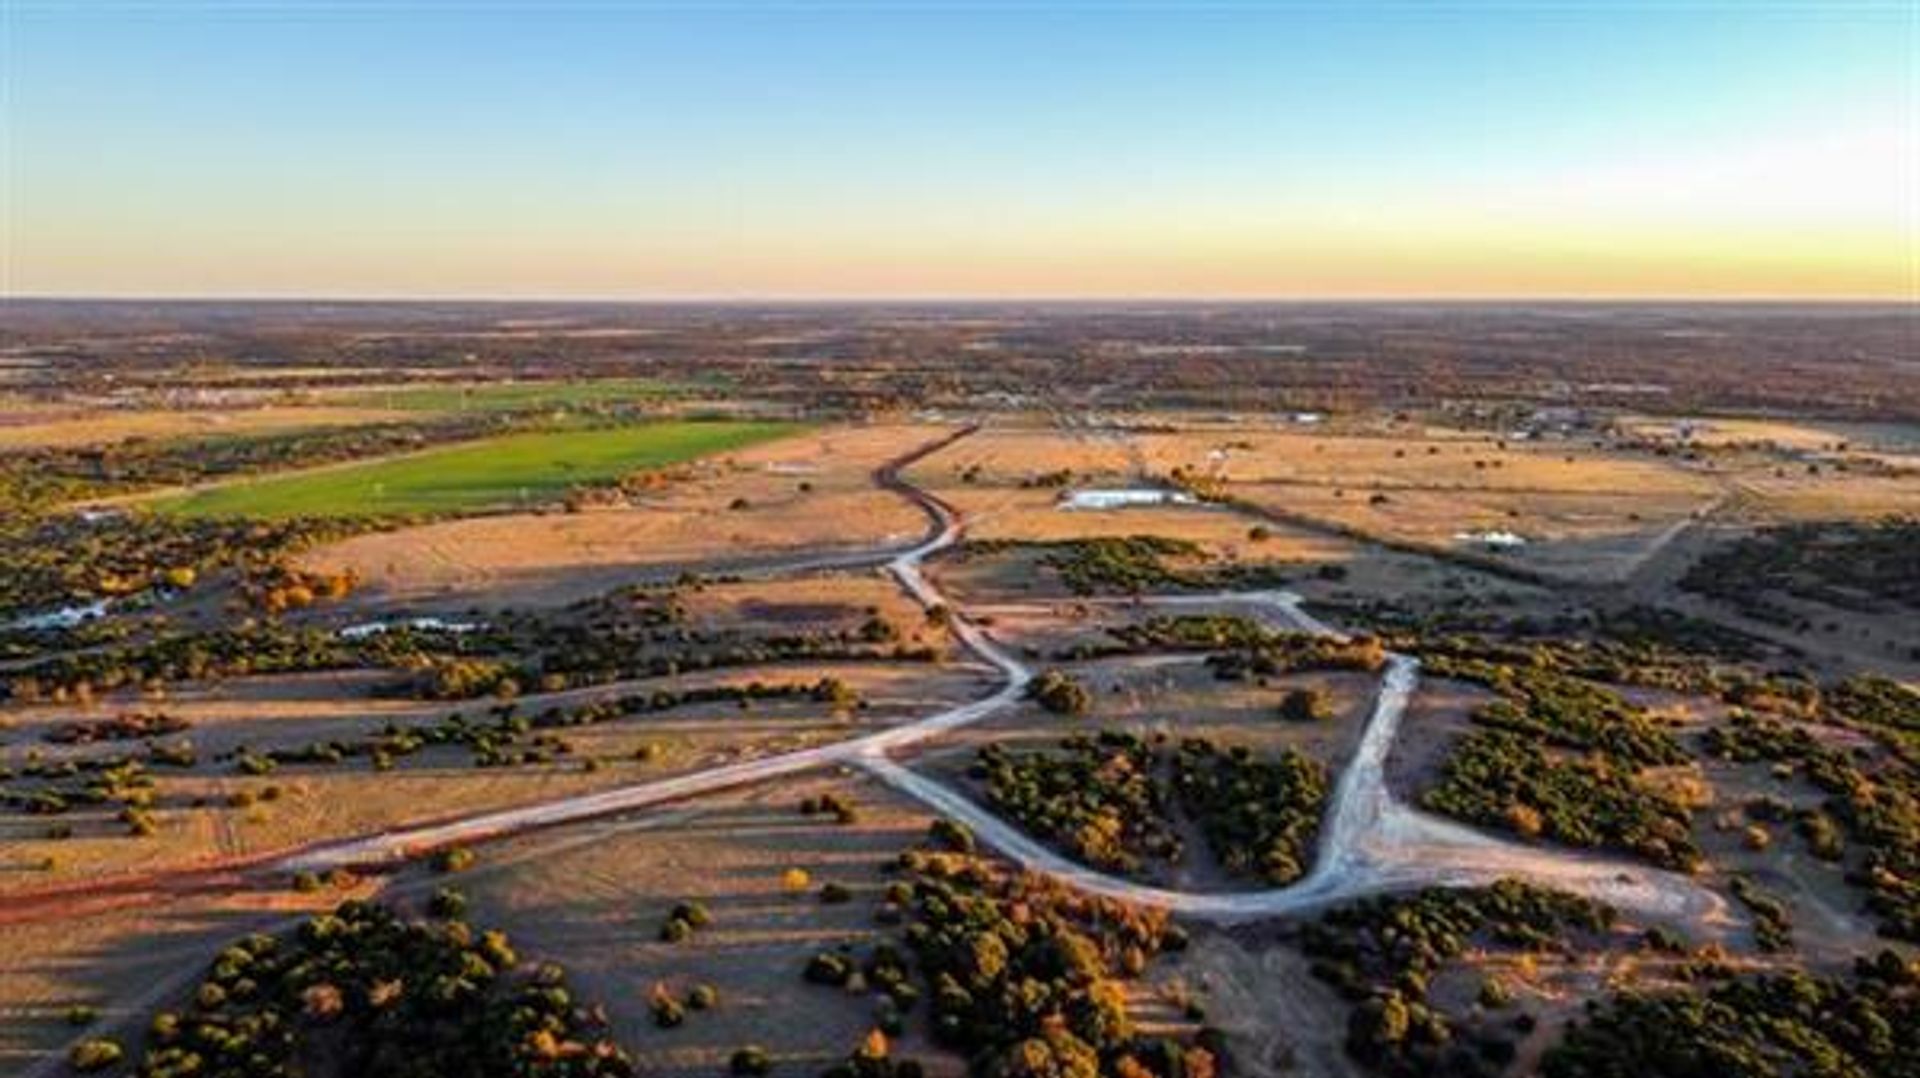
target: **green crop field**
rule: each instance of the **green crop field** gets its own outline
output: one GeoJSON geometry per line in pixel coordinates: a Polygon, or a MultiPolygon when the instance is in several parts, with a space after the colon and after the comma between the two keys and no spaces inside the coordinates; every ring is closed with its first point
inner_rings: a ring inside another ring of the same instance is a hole
{"type": "Polygon", "coordinates": [[[605,429],[518,434],[449,446],[396,458],[230,483],[158,501],[157,510],[191,516],[236,516],[266,518],[298,516],[343,517],[446,512],[550,502],[575,485],[610,480],[628,472],[740,448],[801,431],[800,424],[756,421],[675,421],[605,429]]]}
{"type": "Polygon", "coordinates": [[[512,412],[578,408],[634,401],[651,401],[704,388],[699,385],[633,378],[617,378],[574,382],[519,382],[467,385],[423,386],[372,391],[356,395],[352,401],[363,406],[412,411],[459,411],[512,412]]]}

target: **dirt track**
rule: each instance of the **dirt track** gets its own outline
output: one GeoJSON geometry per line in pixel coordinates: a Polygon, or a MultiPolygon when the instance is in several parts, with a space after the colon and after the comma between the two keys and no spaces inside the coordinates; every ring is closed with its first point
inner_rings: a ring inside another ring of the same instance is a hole
{"type": "MultiPolygon", "coordinates": [[[[871,735],[810,749],[614,790],[472,817],[432,827],[394,831],[312,849],[279,864],[284,871],[327,869],[403,860],[430,849],[617,813],[834,764],[857,764],[900,790],[968,824],[982,840],[1033,871],[1048,873],[1084,890],[1213,920],[1233,921],[1301,912],[1372,893],[1430,884],[1473,885],[1512,875],[1525,876],[1652,915],[1690,920],[1711,928],[1733,923],[1726,901],[1681,875],[1502,841],[1398,803],[1386,786],[1382,768],[1417,680],[1417,661],[1392,654],[1360,747],[1336,785],[1315,866],[1306,878],[1288,887],[1233,893],[1200,893],[1166,890],[1108,876],[1072,862],[1017,830],[964,795],[896,762],[890,754],[991,716],[1019,699],[1033,671],[957,610],[949,623],[963,646],[1004,674],[1003,686],[985,698],[871,735]]],[[[875,481],[918,503],[935,524],[929,538],[892,558],[887,567],[905,590],[925,607],[954,609],[920,569],[927,557],[958,542],[965,527],[950,506],[900,479],[899,469],[965,436],[964,431],[880,470],[875,481]]],[[[1146,601],[1194,605],[1257,604],[1294,628],[1337,636],[1336,631],[1302,612],[1299,597],[1287,592],[1223,593],[1146,601]]]]}
{"type": "MultiPolygon", "coordinates": [[[[170,896],[260,886],[293,871],[390,864],[448,844],[484,841],[533,829],[618,814],[825,766],[854,765],[971,827],[980,839],[1030,871],[1046,873],[1082,890],[1224,923],[1304,913],[1361,896],[1433,885],[1470,886],[1516,875],[1665,920],[1683,921],[1702,934],[1719,935],[1739,921],[1723,898],[1682,876],[1629,864],[1504,841],[1398,803],[1384,782],[1383,765],[1418,679],[1418,662],[1392,654],[1355,756],[1336,783],[1314,868],[1294,886],[1229,893],[1190,892],[1151,887],[1094,871],[1037,842],[960,793],[901,764],[891,754],[986,718],[1018,701],[1033,672],[948,601],[920,569],[925,558],[959,541],[964,523],[949,505],[901,480],[899,470],[970,434],[966,428],[876,470],[875,483],[915,502],[929,517],[926,539],[904,552],[879,551],[848,560],[884,561],[899,585],[926,608],[946,607],[957,640],[1004,677],[1000,688],[981,699],[864,737],[617,789],[316,846],[290,855],[120,882],[32,899],[11,911],[17,915],[67,917],[92,903],[163,902],[170,896]]],[[[1266,617],[1309,632],[1336,633],[1301,610],[1298,597],[1285,591],[1148,598],[1147,602],[1169,605],[1253,605],[1266,617]]],[[[32,1074],[57,1073],[61,1060],[50,1055],[32,1074]]],[[[818,568],[820,559],[801,559],[788,568],[818,568]]]]}

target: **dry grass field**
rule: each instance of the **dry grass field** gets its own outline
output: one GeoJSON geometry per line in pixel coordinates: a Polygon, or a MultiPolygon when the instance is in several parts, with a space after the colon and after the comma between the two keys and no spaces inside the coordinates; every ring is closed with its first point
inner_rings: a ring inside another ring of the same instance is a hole
{"type": "Polygon", "coordinates": [[[301,915],[326,909],[346,898],[373,896],[378,886],[370,881],[309,896],[283,890],[144,897],[142,901],[88,909],[83,915],[28,921],[0,921],[0,1073],[17,1074],[59,1052],[77,1033],[65,1015],[76,1004],[97,1009],[103,1022],[122,1023],[131,1030],[140,1030],[153,1010],[175,1003],[213,955],[234,939],[255,931],[278,931],[291,927],[301,915]]]}
{"type": "Polygon", "coordinates": [[[651,576],[676,574],[682,567],[715,566],[908,542],[925,533],[925,515],[896,495],[873,487],[872,470],[944,434],[941,428],[912,426],[834,428],[749,449],[685,467],[636,506],[569,512],[521,513],[481,517],[359,536],[309,552],[303,565],[322,571],[350,570],[361,579],[363,596],[378,601],[447,607],[557,605],[651,576]]]}
{"type": "MultiPolygon", "coordinates": [[[[741,1045],[758,1042],[772,1053],[777,1072],[815,1073],[850,1052],[876,1021],[870,997],[802,983],[801,972],[813,953],[878,939],[871,910],[890,877],[882,867],[924,835],[931,815],[868,780],[819,774],[764,788],[706,798],[655,817],[572,828],[502,844],[457,882],[470,897],[473,920],[504,927],[524,953],[564,963],[583,996],[605,1002],[616,1030],[649,1074],[707,1078],[724,1070],[728,1056],[741,1045]],[[721,998],[717,1009],[690,1014],[685,1026],[658,1030],[648,1014],[648,996],[657,983],[680,995],[695,983],[712,983],[721,998]],[[658,930],[672,907],[684,899],[703,903],[713,922],[677,945],[659,941],[658,930]],[[850,826],[797,812],[800,799],[828,792],[852,798],[860,817],[850,826]],[[851,902],[824,905],[816,891],[830,881],[851,889],[851,902]],[[809,878],[804,891],[789,891],[781,877],[796,868],[809,878]]],[[[961,1062],[931,1050],[921,1037],[896,1039],[898,1051],[937,1064],[936,1075],[962,1074],[961,1062]]]]}
{"type": "Polygon", "coordinates": [[[0,406],[0,451],[43,447],[58,448],[107,445],[136,439],[204,438],[271,434],[297,430],[408,421],[418,417],[403,411],[369,407],[314,405],[294,405],[194,410],[150,409],[129,410],[88,408],[0,406]]]}
{"type": "MultiPolygon", "coordinates": [[[[156,834],[134,838],[105,811],[76,810],[60,818],[73,834],[50,840],[45,819],[19,815],[0,818],[0,891],[40,889],[110,875],[168,870],[284,850],[319,841],[369,833],[403,823],[473,814],[675,775],[844,739],[973,698],[985,690],[979,673],[964,668],[871,664],[794,664],[630,682],[520,700],[523,714],[618,694],[752,682],[810,684],[827,675],[841,678],[867,705],[843,716],[812,700],[763,700],[746,709],[730,703],[699,704],[563,731],[574,751],[550,764],[476,770],[462,747],[431,748],[380,773],[361,758],[330,765],[287,765],[266,776],[244,776],[227,769],[186,773],[156,770],[156,834]],[[239,808],[228,803],[237,794],[250,800],[239,808]]],[[[179,694],[163,709],[194,724],[185,735],[205,758],[246,746],[259,750],[366,736],[386,724],[428,721],[455,710],[478,717],[489,701],[448,704],[370,700],[350,691],[365,679],[308,678],[179,694]]],[[[15,764],[30,752],[44,756],[109,755],[122,750],[112,743],[70,748],[27,741],[54,721],[119,713],[112,701],[92,709],[36,708],[12,714],[2,761],[15,764]]]]}
{"type": "Polygon", "coordinates": [[[1364,536],[1431,549],[1485,552],[1477,535],[1510,530],[1528,542],[1500,556],[1527,570],[1574,580],[1605,581],[1627,576],[1695,515],[1714,506],[1725,488],[1716,478],[1667,459],[1599,450],[1572,442],[1526,442],[1446,429],[1304,431],[1266,427],[1211,426],[1169,433],[1091,434],[1031,429],[989,430],[923,462],[911,474],[969,513],[973,538],[1044,539],[1143,533],[1193,539],[1224,556],[1263,561],[1334,561],[1354,558],[1355,544],[1343,539],[1269,525],[1276,535],[1255,547],[1245,539],[1251,518],[1217,510],[1136,508],[1097,512],[1059,510],[1057,490],[1021,485],[1054,470],[1071,470],[1076,485],[1126,485],[1182,473],[1218,482],[1226,493],[1281,516],[1317,520],[1364,536]]]}

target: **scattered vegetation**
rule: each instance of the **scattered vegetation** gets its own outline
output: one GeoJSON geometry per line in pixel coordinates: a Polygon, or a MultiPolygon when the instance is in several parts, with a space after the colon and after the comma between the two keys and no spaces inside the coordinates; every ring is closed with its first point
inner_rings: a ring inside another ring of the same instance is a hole
{"type": "Polygon", "coordinates": [[[1199,823],[1215,856],[1228,871],[1276,885],[1291,883],[1306,874],[1329,786],[1327,771],[1322,764],[1289,747],[1272,760],[1259,759],[1242,745],[1223,749],[1204,739],[1183,739],[1174,758],[1174,787],[1184,810],[1199,823]]]}
{"type": "MultiPolygon", "coordinates": [[[[861,956],[831,953],[816,957],[806,970],[810,982],[845,985],[854,978],[886,997],[890,1015],[881,1025],[897,1024],[927,999],[934,1040],[965,1055],[975,1075],[1092,1076],[1102,1074],[1165,1078],[1213,1078],[1222,1063],[1204,1043],[1219,1044],[1205,1031],[1193,1038],[1143,1034],[1128,1013],[1126,982],[1141,975],[1158,952],[1185,946],[1185,935],[1158,913],[1075,893],[1042,878],[1008,873],[992,863],[964,853],[918,849],[902,855],[901,866],[909,877],[891,887],[893,906],[905,912],[904,947],[882,942],[861,956]]],[[[885,1033],[864,1043],[849,1062],[850,1074],[882,1073],[907,1078],[917,1071],[883,1066],[885,1033]]]]}
{"type": "Polygon", "coordinates": [[[1875,522],[1840,521],[1791,524],[1765,528],[1704,555],[1680,581],[1680,587],[1725,601],[1751,616],[1788,625],[1811,627],[1810,619],[1778,603],[1774,597],[1787,596],[1845,610],[1872,613],[1920,612],[1920,518],[1895,516],[1875,522]]]}
{"type": "Polygon", "coordinates": [[[499,1076],[538,1074],[579,1078],[628,1078],[637,1073],[628,1054],[608,1038],[600,1011],[575,1002],[562,968],[547,963],[526,969],[504,935],[455,920],[410,921],[384,905],[353,901],[311,919],[286,937],[251,935],[220,952],[182,1010],[156,1014],[137,1073],[143,1078],[175,1078],[196,1074],[242,1074],[267,1078],[305,1073],[322,1052],[337,1072],[375,1078],[424,1078],[447,1075],[499,1076]]]}
{"type": "Polygon", "coordinates": [[[1047,669],[1037,676],[1028,684],[1027,695],[1047,711],[1057,714],[1075,716],[1084,714],[1091,708],[1092,698],[1084,684],[1074,677],[1056,669],[1047,669]]]}
{"type": "Polygon", "coordinates": [[[1167,817],[1166,792],[1155,776],[1156,755],[1152,747],[1133,735],[1105,731],[1098,735],[1065,738],[1058,753],[1014,753],[995,743],[982,748],[972,773],[985,781],[988,801],[997,811],[1038,836],[1060,843],[1081,861],[1112,873],[1139,874],[1147,862],[1171,862],[1179,858],[1182,847],[1167,817]]]}
{"type": "Polygon", "coordinates": [[[1857,961],[1852,977],[1818,977],[1797,971],[1726,981],[1699,993],[1620,993],[1589,1009],[1583,1019],[1573,1022],[1540,1062],[1544,1078],[1612,1078],[1624,1075],[1711,1075],[1726,1078],[1772,1078],[1779,1075],[1864,1076],[1907,1078],[1920,1074],[1920,970],[1889,950],[1874,959],[1857,961]]]}
{"type": "MultiPolygon", "coordinates": [[[[1301,946],[1313,961],[1312,972],[1354,1003],[1345,1040],[1350,1055],[1388,1075],[1494,1075],[1503,1071],[1516,1054],[1512,1027],[1503,1020],[1485,1017],[1464,1024],[1427,1003],[1427,988],[1441,968],[1470,948],[1496,947],[1528,954],[1569,950],[1577,936],[1594,936],[1611,931],[1618,914],[1608,905],[1507,879],[1486,888],[1451,890],[1433,887],[1410,895],[1369,899],[1334,910],[1302,930],[1301,946]]],[[[1618,1071],[1613,1074],[1672,1073],[1655,1071],[1618,1071]]]]}

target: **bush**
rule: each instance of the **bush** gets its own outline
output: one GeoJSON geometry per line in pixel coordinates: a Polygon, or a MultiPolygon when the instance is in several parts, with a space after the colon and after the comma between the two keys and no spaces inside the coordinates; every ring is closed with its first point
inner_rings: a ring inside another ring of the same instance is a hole
{"type": "Polygon", "coordinates": [[[452,888],[442,887],[435,891],[428,903],[428,911],[432,916],[445,920],[457,919],[463,916],[467,907],[467,900],[462,893],[452,888]]]}
{"type": "Polygon", "coordinates": [[[471,867],[477,859],[473,851],[463,846],[451,846],[435,852],[432,858],[432,866],[435,871],[445,874],[462,872],[471,867]]]}
{"type": "Polygon", "coordinates": [[[852,962],[844,956],[829,952],[821,952],[810,959],[804,971],[804,979],[811,983],[835,987],[844,986],[851,977],[854,971],[852,962]]]}
{"type": "Polygon", "coordinates": [[[1322,721],[1331,717],[1333,710],[1330,699],[1324,692],[1314,689],[1301,688],[1289,691],[1283,699],[1279,709],[1280,716],[1291,721],[1310,722],[1322,721]]]}
{"type": "Polygon", "coordinates": [[[656,986],[655,992],[650,1001],[649,1008],[656,1026],[663,1029],[674,1028],[683,1024],[685,1020],[685,1009],[681,1003],[666,992],[663,986],[656,986]]]}
{"type": "Polygon", "coordinates": [[[302,1073],[316,1059],[339,1060],[326,1071],[366,1077],[547,1074],[557,1078],[633,1078],[633,1063],[592,1018],[597,1009],[572,997],[562,968],[548,964],[527,971],[504,935],[459,922],[405,918],[389,906],[350,900],[307,920],[285,936],[252,935],[222,950],[193,994],[194,1006],[184,1014],[155,1016],[141,1073],[144,1078],[191,1074],[272,1076],[302,1073]],[[579,1044],[579,1053],[557,1057],[561,1045],[579,1044]]]}
{"type": "Polygon", "coordinates": [[[701,983],[692,987],[687,994],[686,1003],[687,1007],[696,1011],[702,1011],[711,1010],[719,1005],[719,996],[717,988],[711,984],[701,983]]]}
{"type": "Polygon", "coordinates": [[[737,1078],[761,1078],[772,1070],[772,1061],[768,1051],[757,1045],[749,1045],[738,1049],[731,1056],[729,1062],[729,1072],[737,1078]]]}
{"type": "Polygon", "coordinates": [[[74,1070],[84,1073],[100,1071],[118,1065],[124,1058],[123,1049],[116,1041],[104,1038],[89,1038],[75,1043],[68,1052],[68,1062],[74,1070]]]}
{"type": "Polygon", "coordinates": [[[1027,687],[1027,695],[1044,709],[1052,713],[1073,716],[1083,715],[1090,709],[1092,701],[1091,694],[1079,680],[1059,670],[1049,669],[1037,676],[1027,687]]]}

